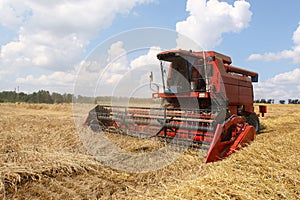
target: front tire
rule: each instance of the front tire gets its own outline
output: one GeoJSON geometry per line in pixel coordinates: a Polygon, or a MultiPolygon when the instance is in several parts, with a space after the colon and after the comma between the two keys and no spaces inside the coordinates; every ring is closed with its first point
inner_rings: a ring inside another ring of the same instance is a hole
{"type": "Polygon", "coordinates": [[[92,130],[95,132],[102,132],[102,129],[98,121],[99,120],[93,119],[95,120],[91,120],[91,123],[90,121],[89,126],[91,129],[92,130]]]}
{"type": "Polygon", "coordinates": [[[247,118],[247,123],[248,121],[249,125],[253,126],[257,134],[259,133],[260,129],[260,124],[258,116],[254,115],[255,114],[250,114],[247,118]]]}

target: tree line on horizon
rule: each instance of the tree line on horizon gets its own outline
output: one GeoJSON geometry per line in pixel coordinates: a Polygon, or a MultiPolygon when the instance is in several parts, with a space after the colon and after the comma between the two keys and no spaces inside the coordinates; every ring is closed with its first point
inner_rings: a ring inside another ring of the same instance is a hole
{"type": "MultiPolygon", "coordinates": [[[[58,103],[72,103],[73,101],[77,103],[96,103],[101,102],[122,101],[126,101],[130,100],[130,101],[138,103],[153,103],[153,100],[148,98],[136,98],[132,97],[128,100],[128,97],[118,97],[102,96],[94,97],[80,96],[82,95],[75,96],[72,94],[66,93],[62,94],[54,92],[50,93],[49,91],[43,90],[39,90],[38,92],[34,92],[30,94],[27,94],[23,92],[9,91],[4,91],[0,92],[0,103],[14,103],[18,102],[35,103],[45,103],[49,104],[58,103]]],[[[300,100],[296,99],[290,99],[286,100],[279,100],[279,104],[300,104],[300,100]]],[[[258,99],[253,102],[258,103],[274,104],[275,100],[273,99],[258,99]]]]}
{"type": "MultiPolygon", "coordinates": [[[[270,104],[274,104],[275,100],[273,99],[258,99],[253,101],[256,103],[261,103],[270,104]]],[[[300,100],[298,99],[288,99],[287,104],[300,104],[300,100]]],[[[279,104],[286,104],[286,100],[279,100],[279,104]]]]}
{"type": "Polygon", "coordinates": [[[51,93],[49,91],[43,90],[39,90],[38,92],[34,92],[31,94],[27,94],[23,92],[9,91],[4,91],[0,92],[0,103],[8,102],[11,103],[21,102],[32,103],[45,103],[49,104],[58,103],[71,103],[73,98],[73,94],[60,94],[55,92],[51,93]]]}
{"type": "Polygon", "coordinates": [[[75,96],[73,94],[69,94],[63,93],[65,94],[55,93],[57,92],[50,93],[49,91],[43,90],[39,90],[38,92],[34,92],[30,94],[27,94],[23,92],[9,91],[4,91],[0,92],[0,103],[15,103],[19,102],[30,103],[44,103],[48,104],[69,103],[75,102],[78,103],[87,103],[92,104],[103,103],[107,103],[115,101],[116,102],[123,102],[146,103],[150,103],[154,101],[150,98],[138,98],[130,97],[132,98],[124,97],[117,97],[103,96],[91,97],[79,95],[75,96]]]}

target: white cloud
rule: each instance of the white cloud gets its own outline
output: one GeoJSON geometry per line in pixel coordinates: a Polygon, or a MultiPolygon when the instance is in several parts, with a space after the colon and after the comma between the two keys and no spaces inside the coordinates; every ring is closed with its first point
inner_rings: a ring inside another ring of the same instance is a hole
{"type": "Polygon", "coordinates": [[[7,69],[5,70],[6,69],[0,71],[0,81],[2,79],[3,80],[12,74],[13,73],[9,70],[7,69]]]}
{"type": "Polygon", "coordinates": [[[26,16],[25,10],[23,8],[22,10],[23,4],[20,2],[16,3],[18,2],[15,0],[1,0],[0,3],[0,24],[3,26],[10,27],[14,27],[18,25],[22,22],[22,17],[20,17],[20,15],[24,15],[26,16]]]}
{"type": "Polygon", "coordinates": [[[274,79],[274,82],[279,83],[284,85],[295,84],[299,84],[300,86],[300,68],[297,68],[292,71],[288,72],[287,72],[280,74],[276,75],[273,79],[274,79]]]}
{"type": "Polygon", "coordinates": [[[104,95],[123,96],[130,95],[132,91],[141,90],[143,94],[149,94],[149,82],[150,80],[149,75],[152,70],[154,74],[155,82],[161,81],[159,62],[157,59],[156,54],[162,50],[158,47],[151,47],[148,49],[144,49],[132,51],[127,51],[124,46],[124,42],[120,41],[116,41],[110,45],[106,52],[106,57],[93,61],[89,60],[81,63],[81,68],[76,80],[76,94],[95,95],[95,96],[104,95]],[[146,87],[146,89],[142,89],[139,87],[146,87]]]}
{"type": "MultiPolygon", "coordinates": [[[[268,80],[258,83],[255,87],[256,98],[273,98],[279,100],[281,99],[300,98],[300,68],[297,68],[291,71],[279,74],[268,80]]],[[[298,28],[294,31],[292,41],[293,39],[294,45],[290,50],[284,50],[277,52],[269,52],[262,54],[253,54],[249,56],[248,60],[260,60],[269,62],[274,61],[285,59],[292,59],[294,64],[300,64],[300,23],[298,28]]]]}
{"type": "Polygon", "coordinates": [[[273,98],[277,100],[295,98],[300,98],[300,68],[297,68],[291,71],[279,74],[268,80],[255,84],[254,83],[255,98],[258,99],[265,98],[265,99],[269,98],[273,98]]]}
{"type": "Polygon", "coordinates": [[[262,54],[251,54],[248,59],[249,60],[254,60],[273,61],[285,59],[292,59],[294,64],[300,64],[300,23],[298,27],[295,31],[294,30],[292,41],[293,39],[294,45],[291,50],[283,50],[279,52],[269,52],[262,54]]]}
{"type": "Polygon", "coordinates": [[[76,76],[74,73],[63,72],[61,71],[56,71],[51,74],[47,75],[41,75],[37,77],[36,77],[32,75],[28,75],[25,77],[17,77],[16,80],[16,84],[22,87],[21,88],[21,89],[26,91],[27,92],[33,92],[42,89],[51,89],[55,91],[67,93],[69,93],[73,90],[73,86],[76,76]]]}
{"type": "Polygon", "coordinates": [[[124,43],[121,41],[117,41],[111,45],[107,53],[108,53],[108,56],[107,61],[109,66],[108,67],[110,72],[122,73],[128,69],[128,62],[126,54],[127,53],[125,49],[124,48],[124,43]]]}
{"type": "MultiPolygon", "coordinates": [[[[150,47],[147,53],[139,56],[135,58],[129,62],[128,57],[130,57],[130,52],[127,52],[122,41],[117,41],[111,45],[107,52],[107,62],[106,66],[98,64],[96,66],[100,72],[100,84],[106,85],[114,85],[119,81],[128,73],[132,72],[137,74],[140,73],[138,68],[142,68],[143,71],[147,70],[151,70],[154,64],[159,70],[159,62],[156,57],[157,53],[161,52],[161,47],[150,47]],[[102,68],[103,69],[99,69],[99,67],[102,68]]],[[[135,77],[135,80],[142,78],[143,77],[135,77]]],[[[147,74],[147,81],[149,81],[149,74],[147,74]]],[[[135,50],[133,53],[137,53],[135,50]]]]}
{"type": "Polygon", "coordinates": [[[127,57],[127,53],[123,46],[124,44],[121,40],[111,44],[106,51],[101,54],[101,57],[96,57],[92,56],[87,60],[83,61],[77,66],[79,74],[77,74],[76,79],[75,92],[76,94],[92,96],[106,95],[110,95],[112,90],[114,86],[123,76],[129,69],[127,57]]]}
{"type": "Polygon", "coordinates": [[[107,55],[103,59],[97,60],[88,60],[82,61],[74,67],[81,73],[76,75],[75,70],[69,72],[57,71],[52,73],[48,75],[43,75],[35,76],[31,74],[24,77],[20,77],[16,78],[16,83],[20,85],[28,85],[33,87],[31,88],[42,87],[42,88],[49,87],[65,87],[71,90],[74,86],[75,81],[77,82],[76,89],[78,93],[88,95],[93,95],[95,89],[99,84],[109,88],[120,79],[129,69],[128,63],[126,55],[126,51],[123,47],[123,42],[120,41],[113,43],[107,51],[107,55]]]}
{"type": "Polygon", "coordinates": [[[58,71],[48,75],[42,75],[38,77],[37,78],[32,75],[29,75],[24,78],[20,77],[16,79],[16,83],[23,84],[28,84],[40,86],[52,86],[59,85],[68,86],[72,85],[75,79],[75,75],[71,73],[61,72],[63,71],[58,71]]]}
{"type": "MultiPolygon", "coordinates": [[[[217,0],[188,0],[186,9],[190,14],[188,18],[184,21],[178,22],[176,25],[176,29],[180,34],[185,35],[190,38],[196,42],[204,48],[212,48],[221,43],[222,39],[222,34],[230,32],[238,32],[242,30],[247,27],[251,19],[252,13],[250,10],[250,4],[243,0],[235,1],[233,5],[231,5],[225,2],[220,2],[217,0]]],[[[185,48],[191,48],[184,44],[182,37],[177,40],[178,47],[185,48]]]]}
{"type": "Polygon", "coordinates": [[[1,63],[2,67],[12,65],[16,67],[33,66],[55,70],[62,69],[71,69],[75,63],[79,61],[85,48],[89,43],[89,41],[97,35],[101,29],[110,26],[117,13],[128,13],[136,4],[152,2],[154,0],[101,0],[103,1],[94,0],[58,1],[60,0],[50,1],[43,1],[27,0],[22,3],[13,0],[11,1],[1,1],[0,12],[2,16],[0,18],[0,23],[9,26],[10,24],[17,25],[16,29],[19,33],[18,39],[2,46],[1,49],[1,60],[6,61],[1,63]],[[27,63],[23,65],[15,61],[20,57],[27,60],[27,63]]]}
{"type": "MultiPolygon", "coordinates": [[[[150,47],[147,53],[139,56],[135,58],[129,62],[128,59],[130,52],[127,52],[124,48],[124,44],[121,40],[112,44],[108,50],[107,64],[106,68],[101,71],[101,83],[99,84],[104,84],[105,86],[110,85],[112,86],[117,84],[120,80],[126,76],[132,76],[135,78],[131,80],[131,84],[138,80],[139,83],[144,82],[144,78],[146,77],[148,83],[149,81],[149,73],[144,72],[149,71],[150,72],[154,65],[159,70],[159,62],[156,57],[157,53],[161,52],[161,47],[150,47]]],[[[133,53],[137,53],[136,51],[133,53]]]]}
{"type": "Polygon", "coordinates": [[[108,56],[107,61],[108,63],[105,69],[103,70],[101,80],[102,80],[104,84],[109,84],[116,83],[129,69],[127,57],[127,53],[123,45],[125,44],[121,41],[116,41],[118,42],[113,43],[108,50],[108,56]]]}
{"type": "MultiPolygon", "coordinates": [[[[4,78],[3,74],[7,74],[8,68],[12,75],[20,74],[17,72],[25,69],[32,70],[39,68],[39,74],[44,70],[47,74],[52,73],[52,75],[37,75],[34,71],[32,76],[22,77],[18,76],[16,84],[20,83],[35,84],[40,80],[42,85],[47,83],[57,85],[54,80],[58,80],[54,77],[60,75],[65,76],[59,73],[75,74],[76,67],[81,60],[85,49],[92,39],[98,35],[100,30],[109,27],[112,23],[116,15],[120,13],[123,14],[129,13],[132,8],[136,5],[158,1],[156,0],[80,0],[70,0],[62,1],[58,0],[48,1],[24,0],[25,1],[11,0],[2,0],[0,3],[0,25],[7,27],[18,33],[18,37],[0,47],[0,80],[4,78]]],[[[57,82],[62,84],[69,81],[65,79],[57,82]]]]}
{"type": "Polygon", "coordinates": [[[130,65],[131,69],[135,71],[135,73],[139,75],[139,77],[137,77],[137,85],[144,85],[149,84],[150,80],[149,76],[151,71],[153,75],[153,82],[156,83],[160,83],[161,81],[160,61],[157,58],[157,54],[163,51],[162,50],[161,48],[156,46],[152,46],[154,47],[150,47],[147,54],[139,56],[139,57],[131,61],[130,65]]]}
{"type": "Polygon", "coordinates": [[[159,62],[157,58],[157,54],[163,50],[159,47],[150,47],[150,48],[147,54],[140,56],[137,58],[131,61],[130,65],[132,69],[133,68],[144,67],[148,65],[159,65],[159,62]]]}

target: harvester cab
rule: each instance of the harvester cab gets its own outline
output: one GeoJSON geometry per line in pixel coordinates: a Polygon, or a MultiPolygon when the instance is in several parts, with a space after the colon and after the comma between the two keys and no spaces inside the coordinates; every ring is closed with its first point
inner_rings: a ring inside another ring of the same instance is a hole
{"type": "MultiPolygon", "coordinates": [[[[188,93],[191,91],[206,91],[206,82],[207,78],[204,67],[204,62],[203,58],[196,57],[192,53],[191,55],[185,54],[179,52],[173,53],[175,52],[163,52],[157,55],[158,58],[161,62],[161,68],[165,67],[164,66],[163,62],[170,62],[169,73],[167,79],[162,73],[163,83],[166,85],[164,89],[164,93],[188,93]]],[[[164,72],[166,70],[160,70],[164,72]]]]}
{"type": "Polygon", "coordinates": [[[209,81],[212,74],[212,70],[211,66],[207,66],[205,62],[205,58],[202,53],[194,53],[190,51],[179,50],[175,51],[170,51],[162,52],[156,56],[160,60],[160,64],[162,75],[162,84],[163,88],[161,93],[159,92],[153,94],[152,97],[155,98],[161,98],[166,101],[169,107],[181,107],[183,106],[178,104],[181,99],[188,106],[191,98],[196,98],[201,108],[208,107],[209,105],[209,96],[210,88],[209,81]],[[166,75],[165,71],[168,71],[167,77],[166,75]]]}
{"type": "Polygon", "coordinates": [[[153,83],[153,73],[150,74],[150,88],[157,90],[152,95],[152,99],[163,99],[163,106],[159,108],[133,107],[102,105],[98,105],[90,111],[85,123],[95,130],[108,130],[112,127],[119,130],[123,133],[142,138],[154,138],[152,137],[164,138],[174,143],[203,149],[207,151],[206,162],[211,162],[219,160],[228,156],[237,150],[254,140],[255,135],[259,130],[259,119],[254,111],[253,100],[253,89],[252,82],[257,82],[258,78],[258,74],[254,72],[232,66],[231,63],[231,58],[222,54],[212,51],[195,52],[182,50],[172,50],[159,53],[156,57],[160,60],[161,84],[157,84],[153,83]]]}

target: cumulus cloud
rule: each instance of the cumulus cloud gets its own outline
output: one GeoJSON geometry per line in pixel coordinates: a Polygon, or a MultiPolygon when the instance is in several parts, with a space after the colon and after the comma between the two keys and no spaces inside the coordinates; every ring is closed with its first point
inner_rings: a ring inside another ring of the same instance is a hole
{"type": "MultiPolygon", "coordinates": [[[[44,85],[59,83],[63,85],[63,81],[68,84],[71,82],[66,77],[69,73],[74,79],[76,67],[82,58],[85,49],[92,39],[99,34],[99,31],[110,26],[118,13],[128,13],[132,8],[138,4],[150,3],[157,0],[85,0],[47,1],[25,0],[21,2],[17,0],[4,0],[0,2],[0,25],[12,28],[19,34],[17,38],[10,42],[1,46],[0,53],[0,79],[9,66],[11,71],[21,69],[34,69],[39,68],[39,72],[46,69],[48,75],[34,74],[23,77],[17,77],[16,83],[37,84],[39,80],[44,85]],[[59,76],[66,78],[59,79],[59,76]]],[[[185,21],[176,23],[176,30],[180,33],[186,35],[198,43],[206,48],[211,48],[219,44],[222,40],[222,34],[230,32],[238,32],[247,27],[251,19],[250,4],[243,0],[235,1],[233,5],[215,0],[187,0],[187,5],[186,10],[191,14],[185,21]]],[[[108,56],[105,61],[109,65],[106,71],[102,74],[105,79],[107,84],[113,83],[118,80],[130,69],[137,69],[139,65],[152,64],[157,64],[155,47],[150,48],[149,52],[139,58],[135,59],[129,63],[126,56],[126,51],[121,40],[111,46],[108,52],[108,56]]],[[[98,61],[91,61],[84,63],[90,69],[98,67],[98,61]]],[[[178,47],[184,48],[183,41],[178,38],[178,47]]],[[[93,73],[91,71],[85,73],[93,73]]]]}
{"type": "Polygon", "coordinates": [[[157,58],[157,54],[163,50],[159,47],[157,47],[153,46],[152,48],[151,46],[147,54],[139,56],[139,57],[133,60],[132,60],[130,64],[131,68],[135,68],[142,67],[149,65],[159,65],[159,62],[157,58]]]}
{"type": "Polygon", "coordinates": [[[62,93],[63,92],[70,92],[73,90],[73,86],[76,76],[74,73],[63,72],[61,71],[57,71],[47,75],[41,75],[36,77],[32,75],[28,75],[25,77],[18,77],[16,78],[16,82],[18,85],[22,85],[22,89],[27,88],[27,92],[31,92],[36,91],[42,88],[44,89],[49,88],[53,88],[60,89],[62,93]]]}
{"type": "Polygon", "coordinates": [[[118,82],[121,78],[129,69],[126,50],[124,48],[124,44],[122,41],[118,41],[114,43],[113,43],[108,50],[107,62],[107,66],[103,69],[101,79],[104,84],[110,84],[118,82]]]}
{"type": "Polygon", "coordinates": [[[159,71],[159,62],[156,57],[157,53],[161,52],[161,47],[150,47],[149,49],[145,49],[141,50],[144,54],[143,53],[137,57],[132,57],[131,53],[137,53],[138,50],[131,52],[127,52],[122,41],[118,41],[113,43],[108,50],[107,60],[107,64],[105,68],[101,72],[101,84],[106,85],[104,86],[117,84],[121,79],[125,78],[132,77],[128,84],[134,84],[132,83],[138,84],[146,81],[149,82],[149,73],[153,68],[155,66],[156,71],[159,71]],[[128,56],[133,58],[132,59],[129,64],[128,56]]]}
{"type": "Polygon", "coordinates": [[[28,83],[34,85],[42,85],[46,86],[57,85],[68,85],[73,83],[74,81],[75,75],[70,73],[61,72],[60,70],[49,75],[42,75],[38,77],[37,78],[32,75],[29,75],[24,78],[20,77],[16,79],[16,82],[21,84],[24,83],[28,83]]]}
{"type": "Polygon", "coordinates": [[[285,59],[292,59],[294,64],[300,64],[300,23],[298,27],[295,31],[294,30],[292,41],[293,39],[294,46],[289,50],[283,50],[279,52],[269,52],[262,54],[251,54],[248,58],[248,60],[254,60],[273,61],[285,59]]]}
{"type": "Polygon", "coordinates": [[[108,68],[110,72],[122,73],[128,69],[128,62],[126,54],[127,54],[126,50],[124,48],[124,42],[120,41],[117,41],[111,45],[108,51],[108,56],[107,60],[108,64],[108,68]]]}
{"type": "MultiPolygon", "coordinates": [[[[149,76],[151,71],[152,73],[153,77],[153,82],[157,84],[161,83],[161,77],[160,64],[158,59],[157,58],[157,54],[162,51],[162,47],[154,46],[149,48],[148,52],[146,54],[142,55],[131,61],[130,66],[131,70],[135,70],[135,74],[139,74],[139,78],[137,78],[137,85],[144,85],[149,84],[150,79],[149,76]]],[[[146,94],[143,96],[147,96],[146,94]]]]}
{"type": "Polygon", "coordinates": [[[68,74],[75,74],[86,48],[90,41],[97,36],[101,30],[110,26],[117,14],[124,14],[129,13],[132,8],[137,5],[157,1],[155,0],[88,0],[84,1],[80,0],[71,0],[61,1],[57,0],[49,1],[44,1],[26,0],[22,1],[14,0],[2,0],[0,3],[0,25],[18,33],[18,37],[7,43],[0,46],[0,80],[5,78],[8,68],[12,75],[19,74],[14,84],[30,84],[35,85],[39,80],[41,85],[49,84],[62,83],[70,84],[66,76],[68,74]],[[23,70],[32,71],[30,76],[20,77],[19,71],[25,71],[23,70]],[[66,79],[58,79],[59,75],[66,79]],[[40,75],[44,73],[49,75],[40,75]]]}
{"type": "Polygon", "coordinates": [[[20,32],[19,38],[17,42],[11,42],[1,47],[1,54],[0,54],[2,62],[1,64],[3,67],[12,66],[15,68],[28,67],[37,67],[45,69],[53,70],[68,70],[73,69],[74,64],[79,61],[80,57],[85,45],[82,40],[78,39],[75,34],[71,34],[66,36],[62,38],[57,35],[50,33],[46,31],[42,31],[38,33],[27,34],[25,29],[21,29],[20,32]]]}
{"type": "Polygon", "coordinates": [[[54,70],[69,70],[73,68],[73,65],[79,62],[85,48],[89,43],[99,32],[102,29],[110,26],[117,13],[127,13],[137,4],[152,2],[154,0],[104,0],[100,1],[96,0],[88,0],[84,1],[80,0],[70,1],[72,0],[62,1],[57,0],[49,1],[44,1],[26,0],[22,2],[14,0],[5,0],[0,2],[0,23],[5,26],[16,25],[16,31],[20,34],[16,40],[1,46],[1,67],[10,66],[19,67],[34,66],[54,70]]]}
{"type": "MultiPolygon", "coordinates": [[[[17,84],[28,85],[33,87],[37,86],[41,86],[44,88],[48,86],[57,87],[66,86],[64,87],[72,88],[74,82],[76,82],[75,93],[77,94],[90,96],[93,95],[112,95],[113,91],[120,90],[122,94],[126,94],[127,90],[132,87],[139,86],[146,83],[149,84],[149,76],[151,69],[154,73],[159,72],[159,62],[157,61],[156,54],[162,50],[158,47],[151,47],[148,49],[144,49],[136,55],[138,50],[133,51],[134,56],[125,50],[123,41],[116,41],[110,45],[101,58],[97,57],[97,61],[92,59],[95,57],[91,57],[90,60],[81,61],[76,67],[80,73],[76,75],[76,72],[57,72],[47,75],[33,76],[35,75],[29,75],[25,77],[18,77],[16,80],[17,84]],[[156,70],[153,70],[154,66],[156,70]]],[[[159,74],[158,74],[155,81],[161,80],[159,74]]]]}
{"type": "MultiPolygon", "coordinates": [[[[135,57],[130,53],[137,53],[138,50],[131,52],[127,52],[124,46],[124,42],[120,41],[117,41],[110,46],[107,52],[107,60],[106,58],[107,63],[106,64],[95,62],[98,64],[94,64],[94,68],[98,68],[98,73],[100,70],[100,78],[101,84],[107,85],[108,84],[115,84],[124,77],[127,73],[134,70],[136,74],[139,69],[137,68],[143,68],[147,71],[151,70],[153,66],[156,66],[156,71],[159,71],[159,62],[156,57],[157,53],[162,51],[160,47],[153,46],[148,49],[142,49],[141,51],[145,53],[135,57]],[[130,56],[132,60],[128,61],[130,56]]],[[[134,78],[137,80],[142,78],[138,76],[134,78]]],[[[150,81],[148,76],[147,81],[150,81]]]]}
{"type": "Polygon", "coordinates": [[[16,0],[4,0],[0,1],[0,23],[3,27],[4,26],[12,28],[19,25],[22,21],[22,17],[19,16],[23,15],[26,16],[26,10],[24,10],[23,4],[22,2],[18,2],[18,4],[16,0]]]}
{"type": "Polygon", "coordinates": [[[118,96],[126,96],[132,94],[137,95],[137,90],[139,96],[144,96],[151,97],[152,92],[150,91],[149,84],[150,79],[149,77],[151,70],[154,75],[154,82],[158,82],[161,81],[159,62],[156,56],[158,52],[161,52],[161,48],[153,46],[153,47],[142,49],[137,49],[133,51],[127,51],[123,41],[116,41],[109,46],[106,52],[106,56],[98,60],[91,60],[83,61],[80,66],[80,72],[76,79],[76,94],[94,95],[97,96],[101,95],[118,96]]]}
{"type": "MultiPolygon", "coordinates": [[[[225,2],[221,2],[217,0],[188,0],[187,3],[186,10],[190,13],[186,20],[176,23],[176,29],[179,33],[188,37],[198,43],[201,47],[206,48],[212,48],[221,43],[222,39],[222,34],[230,32],[239,32],[248,26],[251,19],[252,13],[250,10],[250,4],[243,0],[235,1],[233,5],[231,5],[225,2]]],[[[179,47],[184,48],[190,48],[183,42],[187,41],[179,37],[177,42],[179,47]]]]}
{"type": "Polygon", "coordinates": [[[260,82],[261,83],[254,84],[255,96],[256,99],[267,98],[273,98],[277,100],[293,98],[300,98],[300,68],[297,68],[291,71],[279,74],[268,80],[260,82]]]}

